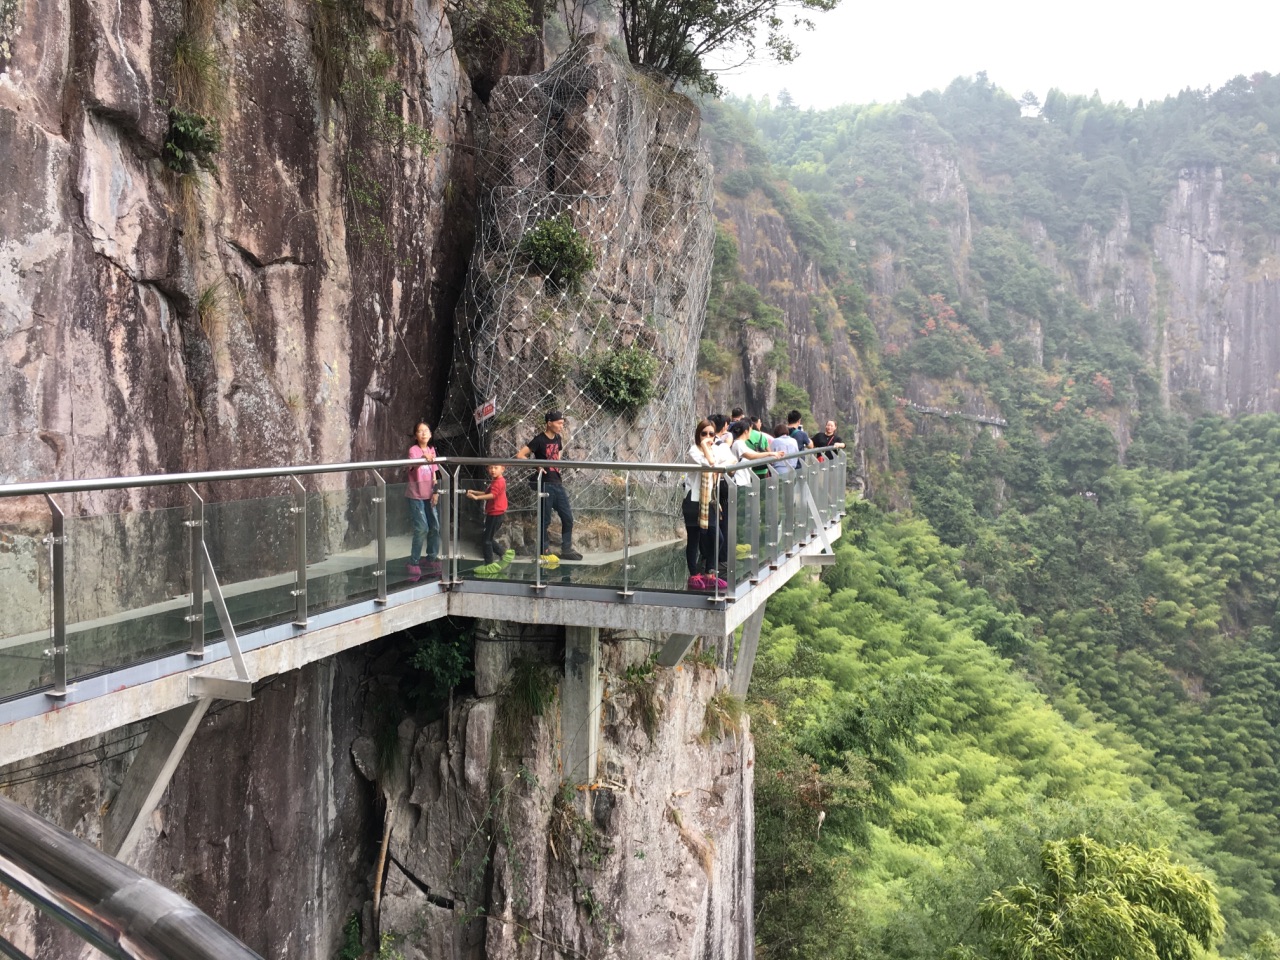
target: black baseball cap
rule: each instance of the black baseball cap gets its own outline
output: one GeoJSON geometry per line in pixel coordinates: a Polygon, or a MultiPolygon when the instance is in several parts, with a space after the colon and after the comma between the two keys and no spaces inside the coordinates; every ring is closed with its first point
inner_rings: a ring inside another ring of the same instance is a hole
{"type": "Polygon", "coordinates": [[[559,421],[564,419],[563,413],[559,410],[554,409],[547,412],[545,418],[545,422],[550,423],[550,422],[559,421]]]}

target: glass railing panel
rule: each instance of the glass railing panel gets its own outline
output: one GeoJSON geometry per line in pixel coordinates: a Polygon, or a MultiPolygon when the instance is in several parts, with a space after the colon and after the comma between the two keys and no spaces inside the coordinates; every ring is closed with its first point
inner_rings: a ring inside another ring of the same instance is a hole
{"type": "Polygon", "coordinates": [[[0,616],[0,699],[51,685],[53,667],[51,625],[51,600],[52,586],[47,538],[51,535],[51,522],[47,514],[28,522],[0,524],[0,594],[4,599],[0,616]]]}
{"type": "Polygon", "coordinates": [[[68,516],[65,521],[65,565],[68,681],[190,648],[189,547],[189,510],[184,506],[85,516],[68,516]]]}
{"type": "Polygon", "coordinates": [[[749,485],[738,489],[738,514],[736,555],[738,583],[749,582],[758,578],[761,555],[761,536],[763,525],[763,481],[753,470],[748,473],[749,485]]]}
{"type": "Polygon", "coordinates": [[[764,520],[761,533],[761,571],[776,563],[781,549],[781,475],[774,470],[763,480],[763,516],[764,520]]]}
{"type": "MultiPolygon", "coordinates": [[[[234,628],[240,632],[291,620],[295,617],[297,580],[294,499],[290,494],[257,498],[206,503],[204,507],[205,543],[234,628]]],[[[206,585],[205,625],[207,638],[221,635],[221,628],[206,585]]]]}
{"type": "MultiPolygon", "coordinates": [[[[536,493],[526,477],[508,481],[508,509],[499,538],[502,547],[516,551],[510,564],[503,561],[499,579],[546,584],[589,586],[621,590],[628,575],[624,568],[627,515],[627,479],[621,472],[577,470],[560,484],[543,484],[541,515],[538,509],[536,493]],[[548,529],[545,552],[540,544],[540,525],[548,529]]],[[[464,496],[459,498],[460,575],[469,579],[492,579],[476,570],[484,565],[482,553],[483,505],[464,496]]],[[[483,490],[488,482],[474,479],[463,484],[466,489],[483,490]]]]}
{"type": "Polygon", "coordinates": [[[428,501],[410,502],[406,495],[408,486],[403,483],[387,484],[388,590],[395,590],[441,579],[445,570],[444,556],[446,543],[443,522],[446,518],[442,503],[433,504],[428,501]],[[420,537],[417,568],[416,573],[409,569],[415,528],[414,513],[421,503],[421,519],[425,524],[425,530],[420,537]],[[433,547],[435,551],[435,561],[431,560],[433,547]],[[433,526],[435,531],[434,540],[432,536],[433,526]]]}
{"type": "MultiPolygon", "coordinates": [[[[781,472],[779,476],[779,508],[780,534],[778,546],[778,558],[786,556],[795,548],[796,494],[798,487],[799,470],[793,466],[792,469],[781,472]]],[[[798,461],[790,461],[794,464],[798,461]]]]}
{"type": "Polygon", "coordinates": [[[307,498],[307,571],[308,613],[312,614],[376,596],[378,563],[376,486],[370,485],[351,489],[308,493],[307,498]]]}
{"type": "MultiPolygon", "coordinates": [[[[682,506],[687,491],[686,475],[637,472],[632,473],[629,486],[630,500],[627,520],[629,532],[627,584],[629,590],[687,592],[690,588],[686,546],[686,534],[682,506]]],[[[687,474],[687,482],[696,484],[697,474],[687,474]]]]}

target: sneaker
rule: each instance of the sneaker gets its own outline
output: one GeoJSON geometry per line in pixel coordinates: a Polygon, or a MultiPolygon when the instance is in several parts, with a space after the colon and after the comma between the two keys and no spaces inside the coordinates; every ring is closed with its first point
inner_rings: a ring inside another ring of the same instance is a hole
{"type": "Polygon", "coordinates": [[[748,558],[750,555],[750,545],[745,543],[741,543],[736,545],[736,558],[740,560],[748,558]]]}
{"type": "Polygon", "coordinates": [[[687,583],[687,589],[695,591],[703,591],[707,589],[706,578],[701,574],[694,574],[689,577],[687,583]]]}
{"type": "Polygon", "coordinates": [[[562,550],[559,556],[561,560],[579,561],[583,559],[583,555],[571,548],[567,548],[562,550]]]}
{"type": "Polygon", "coordinates": [[[415,564],[408,564],[406,569],[408,574],[407,578],[409,582],[416,582],[422,579],[423,574],[420,566],[415,564]]]}
{"type": "Polygon", "coordinates": [[[560,559],[556,554],[539,554],[538,562],[540,565],[551,568],[559,566],[560,559]]]}
{"type": "Polygon", "coordinates": [[[722,591],[727,590],[728,585],[725,579],[708,574],[704,577],[705,585],[704,589],[708,591],[720,590],[722,591]]]}

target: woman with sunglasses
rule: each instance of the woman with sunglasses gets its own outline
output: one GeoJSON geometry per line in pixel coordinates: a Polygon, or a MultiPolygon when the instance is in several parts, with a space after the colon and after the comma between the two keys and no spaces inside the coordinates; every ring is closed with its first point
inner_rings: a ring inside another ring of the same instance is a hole
{"type": "MultiPolygon", "coordinates": [[[[689,574],[688,589],[695,590],[727,589],[727,583],[717,575],[717,564],[727,563],[727,486],[723,474],[695,473],[688,476],[688,490],[682,506],[682,511],[687,534],[686,559],[689,574]]],[[[695,428],[693,445],[689,449],[690,460],[699,466],[722,467],[731,465],[736,461],[728,447],[715,442],[717,430],[709,419],[702,419],[695,428]]]]}

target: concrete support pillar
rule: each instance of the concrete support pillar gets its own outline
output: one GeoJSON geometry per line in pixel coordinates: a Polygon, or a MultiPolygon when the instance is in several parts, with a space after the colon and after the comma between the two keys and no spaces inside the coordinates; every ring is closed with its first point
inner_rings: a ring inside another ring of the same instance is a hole
{"type": "Polygon", "coordinates": [[[212,701],[208,699],[199,699],[154,717],[142,746],[135,756],[126,774],[125,780],[104,820],[102,846],[104,852],[120,860],[127,858],[138,840],[145,822],[159,802],[185,750],[212,701]]]}
{"type": "Polygon", "coordinates": [[[567,626],[565,630],[565,674],[561,689],[562,761],[564,779],[573,784],[590,783],[596,779],[601,718],[602,691],[599,674],[600,666],[599,628],[567,626]]]}
{"type": "Polygon", "coordinates": [[[763,604],[752,613],[744,623],[737,661],[732,681],[731,692],[738,697],[745,697],[750,681],[764,617],[765,609],[763,604]]]}

